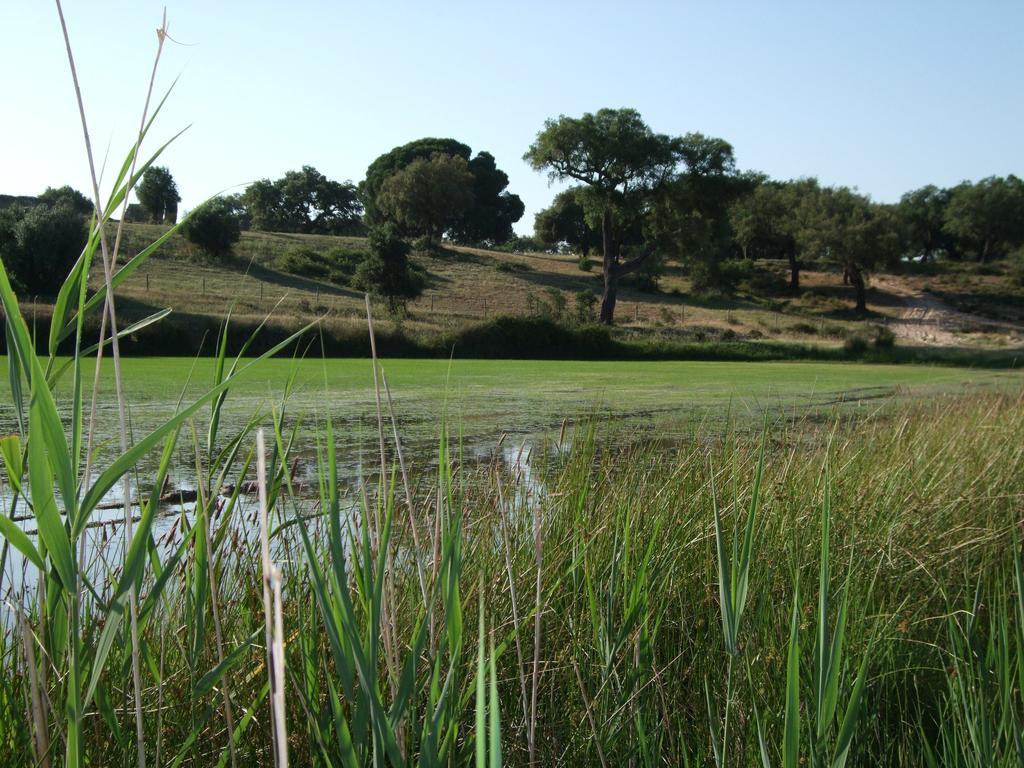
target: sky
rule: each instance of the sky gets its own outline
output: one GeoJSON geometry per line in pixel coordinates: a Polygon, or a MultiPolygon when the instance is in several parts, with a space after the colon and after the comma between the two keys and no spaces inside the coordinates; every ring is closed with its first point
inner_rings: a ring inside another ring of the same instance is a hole
{"type": "MultiPolygon", "coordinates": [[[[823,183],[852,186],[884,203],[925,184],[947,185],[1024,170],[1024,1],[822,0],[815,2],[602,2],[460,2],[303,2],[166,0],[169,39],[156,76],[158,97],[177,81],[147,140],[150,152],[187,126],[160,158],[176,179],[185,211],[215,193],[241,191],[247,183],[311,164],[331,179],[359,182],[375,156],[424,136],[452,137],[494,156],[527,206],[516,232],[530,234],[534,217],[560,188],[521,159],[547,118],[632,106],[656,132],[678,135],[693,131],[724,138],[733,145],[738,166],[782,179],[817,176],[823,183]]],[[[37,194],[48,186],[71,185],[88,193],[91,185],[78,112],[55,4],[42,0],[0,0],[0,194],[37,194]]],[[[65,11],[97,161],[109,181],[135,139],[148,86],[164,4],[147,0],[65,0],[65,11]]]]}

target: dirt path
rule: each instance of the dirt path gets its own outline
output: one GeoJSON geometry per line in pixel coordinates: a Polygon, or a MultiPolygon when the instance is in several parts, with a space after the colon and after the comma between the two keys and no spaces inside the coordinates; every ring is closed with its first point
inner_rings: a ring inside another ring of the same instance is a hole
{"type": "Polygon", "coordinates": [[[976,345],[980,340],[977,333],[1006,335],[1010,344],[1016,345],[1024,343],[1024,326],[998,322],[976,315],[959,311],[934,296],[892,276],[877,276],[872,280],[875,287],[899,299],[904,306],[897,318],[889,322],[888,326],[898,338],[917,344],[937,346],[955,346],[976,345]]]}

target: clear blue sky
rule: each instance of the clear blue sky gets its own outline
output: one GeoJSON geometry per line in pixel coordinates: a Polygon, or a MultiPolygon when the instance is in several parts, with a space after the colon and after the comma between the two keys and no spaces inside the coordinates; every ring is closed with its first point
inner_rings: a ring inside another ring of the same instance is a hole
{"type": "MultiPolygon", "coordinates": [[[[534,215],[558,191],[520,159],[546,118],[609,107],[634,106],[659,133],[699,131],[731,141],[740,167],[782,178],[816,175],[825,183],[855,186],[879,201],[893,201],[910,188],[1024,171],[1024,2],[873,2],[584,2],[204,2],[167,0],[170,35],[185,45],[167,45],[158,80],[160,91],[181,75],[152,136],[162,140],[193,124],[162,158],[178,182],[187,209],[211,194],[310,164],[333,179],[359,181],[376,155],[422,136],[450,136],[494,154],[528,209],[516,230],[529,234],[534,215]]],[[[75,103],[55,7],[45,0],[0,0],[0,62],[3,108],[0,124],[0,193],[32,194],[67,182],[87,192],[88,177],[75,103]]],[[[65,6],[97,154],[110,150],[109,176],[123,157],[137,127],[163,5],[145,0],[67,1],[65,6]]]]}

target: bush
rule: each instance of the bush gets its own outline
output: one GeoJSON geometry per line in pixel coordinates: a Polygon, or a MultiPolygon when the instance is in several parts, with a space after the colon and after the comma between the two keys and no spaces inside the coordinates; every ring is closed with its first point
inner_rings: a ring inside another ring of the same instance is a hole
{"type": "Polygon", "coordinates": [[[567,318],[567,300],[557,288],[550,287],[545,289],[543,298],[532,292],[527,293],[527,309],[530,316],[555,322],[564,322],[567,318]]]}
{"type": "Polygon", "coordinates": [[[578,324],[584,325],[592,323],[596,321],[596,310],[598,298],[594,292],[588,289],[576,292],[574,300],[575,304],[575,318],[578,324]]]}
{"type": "Polygon", "coordinates": [[[88,235],[85,217],[66,202],[58,202],[55,206],[41,205],[30,208],[12,207],[0,211],[0,257],[15,290],[29,294],[52,294],[56,293],[80,255],[86,243],[88,235]]]}
{"type": "Polygon", "coordinates": [[[198,247],[209,256],[215,258],[223,258],[230,254],[232,246],[240,239],[241,227],[233,205],[226,200],[215,198],[197,208],[182,225],[182,232],[187,240],[198,247]]]}
{"type": "Polygon", "coordinates": [[[843,348],[845,353],[851,357],[858,357],[863,355],[868,349],[868,340],[858,334],[852,334],[845,339],[843,348]]]}
{"type": "Polygon", "coordinates": [[[891,349],[895,346],[896,338],[893,332],[887,326],[878,326],[875,330],[873,341],[875,348],[880,349],[891,349]]]}
{"type": "Polygon", "coordinates": [[[326,279],[330,271],[329,265],[324,255],[306,246],[294,246],[285,252],[278,265],[283,271],[296,275],[316,279],[326,279]]]}
{"type": "Polygon", "coordinates": [[[633,287],[640,291],[648,293],[657,293],[659,289],[658,281],[664,270],[664,263],[656,256],[652,255],[642,262],[638,269],[625,277],[622,283],[633,287]]]}
{"type": "Polygon", "coordinates": [[[360,265],[370,257],[368,252],[356,249],[336,247],[322,253],[307,246],[295,246],[288,250],[278,263],[279,268],[288,273],[316,280],[325,280],[339,286],[350,285],[353,278],[360,265]]]}
{"type": "Polygon", "coordinates": [[[594,265],[592,260],[588,256],[581,254],[578,260],[578,267],[581,271],[586,272],[590,272],[593,268],[594,265]]]}

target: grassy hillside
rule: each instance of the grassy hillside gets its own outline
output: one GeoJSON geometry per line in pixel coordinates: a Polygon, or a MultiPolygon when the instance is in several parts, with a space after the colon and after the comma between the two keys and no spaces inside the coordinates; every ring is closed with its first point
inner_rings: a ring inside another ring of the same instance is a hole
{"type": "MultiPolygon", "coordinates": [[[[865,320],[852,314],[850,291],[835,273],[804,271],[802,293],[793,296],[787,289],[784,265],[761,261],[748,266],[735,291],[728,295],[695,294],[683,267],[670,263],[655,292],[645,292],[627,284],[620,289],[615,340],[659,346],[708,342],[769,342],[839,349],[852,334],[872,338],[881,324],[894,328],[899,346],[931,346],[997,350],[1017,347],[1024,339],[1021,314],[1024,292],[997,268],[932,270],[931,274],[877,275],[869,295],[870,314],[865,320]],[[908,321],[924,300],[943,309],[908,321]]],[[[338,247],[359,249],[366,245],[361,238],[245,232],[228,262],[210,262],[178,235],[118,290],[123,314],[138,317],[168,306],[175,311],[174,331],[199,340],[230,310],[239,328],[253,327],[272,312],[271,326],[289,330],[319,317],[329,338],[365,338],[363,294],[323,281],[290,274],[282,269],[283,256],[297,245],[325,251],[338,247]]],[[[414,253],[413,258],[428,274],[424,295],[409,304],[405,318],[382,319],[382,333],[400,333],[409,354],[461,335],[493,317],[552,314],[560,296],[569,319],[575,316],[575,295],[588,290],[601,295],[600,268],[582,272],[575,256],[538,253],[508,253],[450,246],[443,254],[414,253]]],[[[163,232],[159,225],[126,224],[123,253],[132,255],[163,232]]],[[[47,301],[30,302],[28,313],[42,319],[48,315],[47,301]]],[[[97,287],[103,279],[98,268],[92,278],[97,287]]]]}

